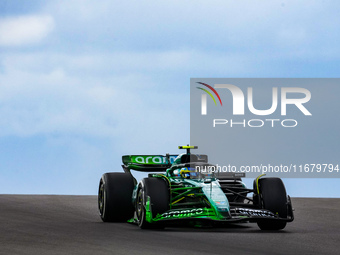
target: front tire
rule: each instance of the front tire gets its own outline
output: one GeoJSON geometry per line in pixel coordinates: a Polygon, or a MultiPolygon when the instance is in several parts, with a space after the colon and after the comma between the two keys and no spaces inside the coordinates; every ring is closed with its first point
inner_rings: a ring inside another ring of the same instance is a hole
{"type": "Polygon", "coordinates": [[[155,177],[149,178],[144,178],[139,185],[136,202],[136,211],[138,222],[139,227],[143,229],[158,228],[165,227],[159,223],[151,223],[147,221],[146,216],[146,211],[145,206],[147,201],[147,197],[150,197],[152,218],[169,210],[169,191],[167,183],[164,179],[155,177]]]}
{"type": "MultiPolygon", "coordinates": [[[[276,214],[281,218],[287,218],[288,213],[287,198],[286,190],[284,184],[280,178],[264,178],[259,180],[259,188],[262,204],[264,209],[270,210],[272,212],[276,214]]],[[[257,222],[258,225],[261,230],[277,230],[284,229],[286,225],[285,221],[274,220],[268,219],[264,219],[257,222]]]]}
{"type": "Polygon", "coordinates": [[[102,177],[99,184],[98,199],[98,206],[100,214],[102,221],[107,222],[123,222],[128,220],[132,218],[134,210],[132,202],[132,194],[134,186],[134,180],[131,174],[125,173],[105,173],[102,177]]]}

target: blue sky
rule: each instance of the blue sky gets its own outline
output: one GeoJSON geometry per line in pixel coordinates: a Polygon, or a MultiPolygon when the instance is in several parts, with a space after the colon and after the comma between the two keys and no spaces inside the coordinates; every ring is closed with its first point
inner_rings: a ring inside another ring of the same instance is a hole
{"type": "MultiPolygon", "coordinates": [[[[338,28],[340,24],[338,13],[340,3],[336,1],[156,1],[0,1],[0,193],[49,194],[96,194],[99,177],[103,172],[121,170],[121,156],[125,154],[149,154],[178,153],[177,145],[189,143],[189,85],[191,77],[339,77],[340,52],[338,28]]],[[[288,193],[294,196],[340,196],[339,180],[323,180],[317,179],[290,180],[286,179],[288,193]]]]}

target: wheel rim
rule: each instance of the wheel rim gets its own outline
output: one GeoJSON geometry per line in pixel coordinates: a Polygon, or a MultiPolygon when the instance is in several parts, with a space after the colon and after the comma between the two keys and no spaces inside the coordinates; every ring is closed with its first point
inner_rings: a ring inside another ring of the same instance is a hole
{"type": "Polygon", "coordinates": [[[103,215],[104,206],[105,200],[105,196],[104,185],[102,182],[100,185],[98,197],[98,204],[99,210],[101,215],[103,215]]]}
{"type": "Polygon", "coordinates": [[[141,188],[138,193],[137,200],[137,205],[136,203],[137,211],[136,209],[137,213],[137,217],[140,222],[141,222],[143,213],[143,193],[141,188]]]}

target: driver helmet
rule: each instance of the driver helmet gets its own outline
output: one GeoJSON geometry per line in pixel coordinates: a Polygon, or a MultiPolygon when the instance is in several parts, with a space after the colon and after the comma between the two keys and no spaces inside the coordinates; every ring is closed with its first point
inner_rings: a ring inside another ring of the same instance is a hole
{"type": "Polygon", "coordinates": [[[199,174],[194,168],[190,168],[186,167],[185,168],[181,168],[179,174],[180,172],[180,176],[185,179],[196,179],[198,178],[198,174],[199,174]]]}

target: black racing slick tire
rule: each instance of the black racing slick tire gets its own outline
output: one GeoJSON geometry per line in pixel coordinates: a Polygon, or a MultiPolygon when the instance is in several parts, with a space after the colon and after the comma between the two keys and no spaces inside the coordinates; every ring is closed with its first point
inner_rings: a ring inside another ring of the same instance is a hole
{"type": "MultiPolygon", "coordinates": [[[[258,181],[259,187],[260,195],[262,202],[263,208],[269,210],[274,213],[279,215],[280,218],[287,218],[288,213],[287,196],[285,186],[280,178],[263,178],[258,181]]],[[[257,222],[258,225],[261,230],[277,230],[284,229],[286,225],[286,221],[276,220],[269,220],[265,219],[257,222]]]]}
{"type": "Polygon", "coordinates": [[[98,197],[98,206],[100,214],[102,221],[107,222],[124,222],[133,217],[134,210],[132,200],[132,194],[134,187],[134,180],[131,174],[125,173],[105,173],[100,180],[99,186],[98,197]]]}
{"type": "Polygon", "coordinates": [[[159,228],[163,228],[165,225],[158,223],[151,223],[146,220],[146,211],[145,207],[146,203],[148,197],[150,197],[152,218],[153,218],[160,214],[161,214],[169,210],[169,204],[170,200],[169,195],[169,190],[167,182],[162,178],[152,177],[148,177],[150,178],[145,178],[140,182],[139,187],[137,192],[136,205],[136,213],[139,227],[143,229],[159,228]]]}

